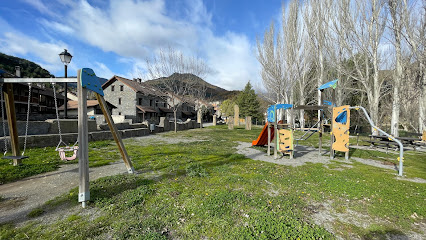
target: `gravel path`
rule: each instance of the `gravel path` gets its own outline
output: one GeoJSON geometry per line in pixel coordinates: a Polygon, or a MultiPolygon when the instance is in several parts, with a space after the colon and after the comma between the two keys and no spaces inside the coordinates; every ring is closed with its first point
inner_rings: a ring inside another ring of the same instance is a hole
{"type": "MultiPolygon", "coordinates": [[[[0,202],[0,224],[5,222],[14,221],[20,221],[25,220],[27,215],[31,210],[60,195],[69,191],[73,188],[78,186],[79,179],[78,164],[62,165],[58,170],[33,176],[16,182],[0,185],[0,195],[7,200],[0,202]]],[[[90,180],[94,180],[102,177],[125,173],[128,172],[123,162],[117,162],[112,164],[100,167],[90,169],[89,172],[90,180]]]]}
{"type": "MultiPolygon", "coordinates": [[[[237,153],[242,154],[251,159],[274,163],[276,164],[292,166],[300,166],[305,164],[309,162],[314,163],[321,163],[326,165],[332,162],[331,161],[329,156],[329,152],[323,149],[323,153],[319,156],[318,149],[312,147],[302,146],[296,146],[295,149],[294,158],[290,160],[288,156],[282,157],[279,152],[279,158],[274,159],[273,155],[269,156],[264,152],[253,148],[251,148],[251,143],[242,142],[238,142],[237,153]]],[[[426,179],[418,178],[412,178],[400,177],[396,175],[397,171],[397,167],[393,165],[382,164],[384,162],[368,159],[364,159],[353,157],[351,157],[350,160],[343,160],[339,159],[338,161],[346,164],[346,167],[351,167],[352,161],[356,161],[360,163],[384,169],[387,169],[395,171],[395,179],[415,182],[422,183],[426,183],[426,179]]],[[[273,148],[271,148],[271,153],[273,153],[273,148]]]]}
{"type": "MultiPolygon", "coordinates": [[[[62,165],[58,170],[37,175],[15,182],[0,185],[0,196],[6,199],[0,202],[0,224],[7,222],[22,222],[27,220],[27,214],[35,208],[42,206],[45,202],[70,191],[73,188],[78,187],[79,183],[79,173],[78,164],[72,164],[62,165]]],[[[148,145],[165,143],[172,144],[176,143],[201,141],[200,139],[194,138],[189,139],[185,138],[166,137],[163,133],[122,140],[130,144],[144,146],[148,145]]],[[[109,165],[89,169],[90,180],[92,181],[102,177],[127,173],[127,169],[121,160],[109,165]]]]}

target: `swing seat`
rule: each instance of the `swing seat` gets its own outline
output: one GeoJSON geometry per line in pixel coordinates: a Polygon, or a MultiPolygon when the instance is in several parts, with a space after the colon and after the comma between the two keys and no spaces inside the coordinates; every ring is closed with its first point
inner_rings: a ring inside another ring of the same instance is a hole
{"type": "Polygon", "coordinates": [[[77,157],[78,150],[78,146],[67,146],[65,147],[61,147],[56,149],[59,153],[60,159],[66,161],[71,161],[76,159],[77,157]],[[68,157],[66,156],[66,152],[71,152],[69,151],[73,151],[73,155],[68,157]]]}
{"type": "Polygon", "coordinates": [[[17,160],[23,159],[30,158],[27,156],[3,156],[2,159],[12,159],[10,160],[19,159],[17,160]]]}

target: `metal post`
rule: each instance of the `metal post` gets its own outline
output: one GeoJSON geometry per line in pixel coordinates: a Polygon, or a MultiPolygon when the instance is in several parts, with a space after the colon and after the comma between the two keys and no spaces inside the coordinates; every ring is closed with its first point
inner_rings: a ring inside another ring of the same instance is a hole
{"type": "Polygon", "coordinates": [[[365,108],[360,106],[355,106],[357,107],[351,107],[348,109],[354,109],[359,110],[357,109],[362,109],[366,117],[373,129],[375,128],[379,132],[385,135],[390,139],[398,143],[398,144],[400,148],[399,167],[399,171],[398,175],[401,176],[403,176],[403,150],[403,146],[401,142],[399,140],[380,129],[376,126],[375,126],[373,122],[369,116],[365,108]]]}
{"type": "Polygon", "coordinates": [[[275,141],[274,148],[274,159],[277,159],[278,155],[277,156],[277,152],[279,145],[278,140],[279,142],[277,127],[278,127],[277,116],[277,112],[276,105],[274,105],[275,118],[274,127],[274,138],[275,136],[274,143],[275,141]]]}
{"type": "Polygon", "coordinates": [[[270,143],[271,133],[271,126],[269,122],[267,122],[267,123],[268,139],[267,137],[268,144],[267,155],[270,156],[271,150],[270,152],[271,146],[271,141],[270,143]]]}
{"type": "MultiPolygon", "coordinates": [[[[64,100],[64,118],[67,118],[67,88],[68,90],[67,85],[67,83],[65,83],[65,87],[64,100]]],[[[67,78],[67,66],[65,63],[64,67],[65,65],[65,78],[67,78]]]]}
{"type": "Polygon", "coordinates": [[[90,200],[89,180],[88,151],[88,128],[87,105],[87,89],[81,86],[81,69],[77,71],[78,78],[77,84],[78,100],[78,142],[80,147],[78,152],[79,162],[79,197],[78,195],[79,202],[82,202],[83,209],[86,206],[86,202],[90,200]]]}

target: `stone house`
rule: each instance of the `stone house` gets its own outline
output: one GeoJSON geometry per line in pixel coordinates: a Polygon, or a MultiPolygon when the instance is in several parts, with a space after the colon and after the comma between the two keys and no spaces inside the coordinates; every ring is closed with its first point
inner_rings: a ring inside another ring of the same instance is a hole
{"type": "MultiPolygon", "coordinates": [[[[97,100],[87,100],[87,115],[90,116],[103,115],[103,113],[101,109],[97,100]]],[[[67,115],[71,117],[73,116],[77,117],[78,115],[78,101],[73,101],[75,100],[70,101],[70,99],[67,103],[67,115]]],[[[110,112],[116,107],[107,101],[106,101],[108,108],[110,112]]],[[[62,117],[64,110],[64,105],[63,105],[58,108],[59,112],[59,113],[62,117]]]]}
{"type": "Polygon", "coordinates": [[[170,118],[173,117],[173,111],[169,108],[167,103],[164,99],[166,98],[159,89],[142,82],[139,79],[131,80],[118,76],[114,76],[103,84],[104,96],[105,100],[113,104],[116,108],[112,110],[112,115],[118,115],[123,116],[127,119],[131,119],[133,123],[139,123],[147,120],[158,123],[160,117],[166,117],[170,118]]]}
{"type": "Polygon", "coordinates": [[[173,95],[174,96],[173,98],[171,92],[166,95],[168,96],[167,101],[168,105],[171,106],[178,106],[177,108],[176,117],[177,119],[181,119],[184,121],[188,119],[196,120],[195,119],[197,114],[195,110],[196,110],[194,102],[188,100],[184,100],[183,98],[179,96],[173,95]]]}

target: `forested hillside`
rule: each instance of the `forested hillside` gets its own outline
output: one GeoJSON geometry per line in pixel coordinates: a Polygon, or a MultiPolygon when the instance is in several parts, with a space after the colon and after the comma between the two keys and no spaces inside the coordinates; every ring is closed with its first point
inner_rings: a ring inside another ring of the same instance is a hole
{"type": "Polygon", "coordinates": [[[51,73],[37,64],[28,60],[0,53],[0,69],[2,69],[9,73],[14,74],[15,72],[15,66],[21,66],[21,76],[24,77],[44,77],[48,78],[50,77],[54,77],[54,75],[50,74],[51,73]]]}

